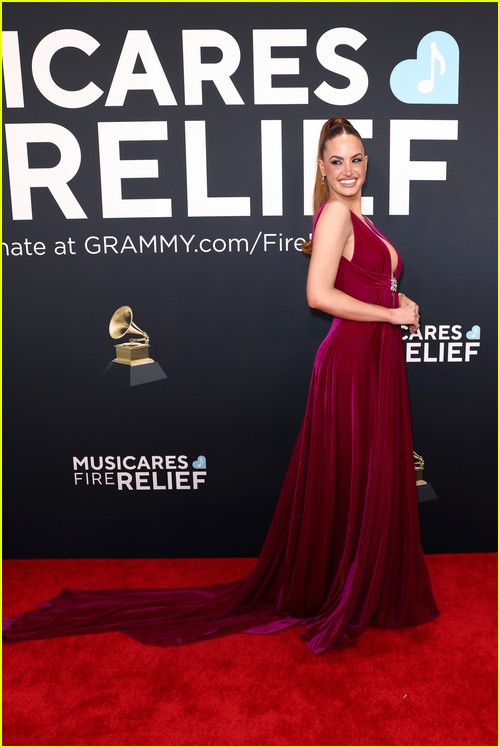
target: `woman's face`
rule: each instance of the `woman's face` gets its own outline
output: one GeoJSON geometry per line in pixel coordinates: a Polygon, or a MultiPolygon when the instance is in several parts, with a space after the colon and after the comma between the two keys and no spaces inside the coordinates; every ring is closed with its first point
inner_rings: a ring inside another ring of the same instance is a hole
{"type": "Polygon", "coordinates": [[[325,175],[332,197],[342,198],[356,196],[361,190],[365,181],[368,159],[364,152],[362,143],[355,135],[345,133],[335,137],[327,142],[323,155],[323,159],[318,161],[321,173],[325,175]]]}

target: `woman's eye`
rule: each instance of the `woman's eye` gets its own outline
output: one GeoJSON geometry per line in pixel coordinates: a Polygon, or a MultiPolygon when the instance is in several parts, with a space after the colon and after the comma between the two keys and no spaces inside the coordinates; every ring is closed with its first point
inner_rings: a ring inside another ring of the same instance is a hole
{"type": "Polygon", "coordinates": [[[341,161],[337,160],[333,160],[332,162],[331,160],[331,164],[335,166],[337,166],[341,164],[341,161]]]}
{"type": "Polygon", "coordinates": [[[361,162],[362,159],[360,157],[356,157],[358,158],[353,159],[353,163],[357,163],[361,162]]]}

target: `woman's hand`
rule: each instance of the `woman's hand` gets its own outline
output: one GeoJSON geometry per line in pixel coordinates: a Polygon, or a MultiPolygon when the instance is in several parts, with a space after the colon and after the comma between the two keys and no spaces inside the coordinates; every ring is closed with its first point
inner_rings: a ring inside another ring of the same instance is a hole
{"type": "Polygon", "coordinates": [[[410,327],[410,332],[412,333],[416,331],[420,326],[420,322],[419,305],[407,296],[401,293],[398,295],[399,303],[400,307],[411,305],[415,305],[417,313],[417,320],[418,324],[416,326],[412,325],[410,327]]]}
{"type": "Polygon", "coordinates": [[[392,323],[399,325],[408,325],[411,333],[416,332],[420,326],[419,306],[407,296],[403,294],[398,295],[399,307],[393,310],[393,316],[392,323]]]}

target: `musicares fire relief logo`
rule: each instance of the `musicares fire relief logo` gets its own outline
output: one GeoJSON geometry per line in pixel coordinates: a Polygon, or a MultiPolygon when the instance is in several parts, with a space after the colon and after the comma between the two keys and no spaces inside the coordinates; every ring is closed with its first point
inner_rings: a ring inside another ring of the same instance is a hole
{"type": "Polygon", "coordinates": [[[481,342],[481,327],[477,324],[473,324],[470,328],[457,324],[442,324],[436,325],[426,324],[414,333],[410,334],[407,327],[403,325],[403,338],[406,348],[406,362],[411,363],[468,363],[479,354],[481,342]]]}
{"type": "Polygon", "coordinates": [[[164,491],[197,490],[201,485],[206,483],[207,469],[207,461],[205,455],[200,455],[194,460],[189,460],[187,455],[166,455],[136,456],[95,455],[81,457],[73,456],[74,485],[79,486],[111,486],[120,491],[164,491]]]}

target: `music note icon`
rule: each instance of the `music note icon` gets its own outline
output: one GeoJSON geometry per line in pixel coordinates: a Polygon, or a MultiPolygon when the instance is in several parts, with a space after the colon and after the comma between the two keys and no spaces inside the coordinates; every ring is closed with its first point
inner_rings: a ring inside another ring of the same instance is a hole
{"type": "Polygon", "coordinates": [[[420,93],[425,94],[432,92],[435,86],[435,71],[436,61],[439,62],[440,68],[439,74],[442,78],[446,71],[446,64],[445,59],[439,50],[435,42],[431,42],[431,69],[430,78],[421,80],[417,85],[417,88],[420,93]]]}

